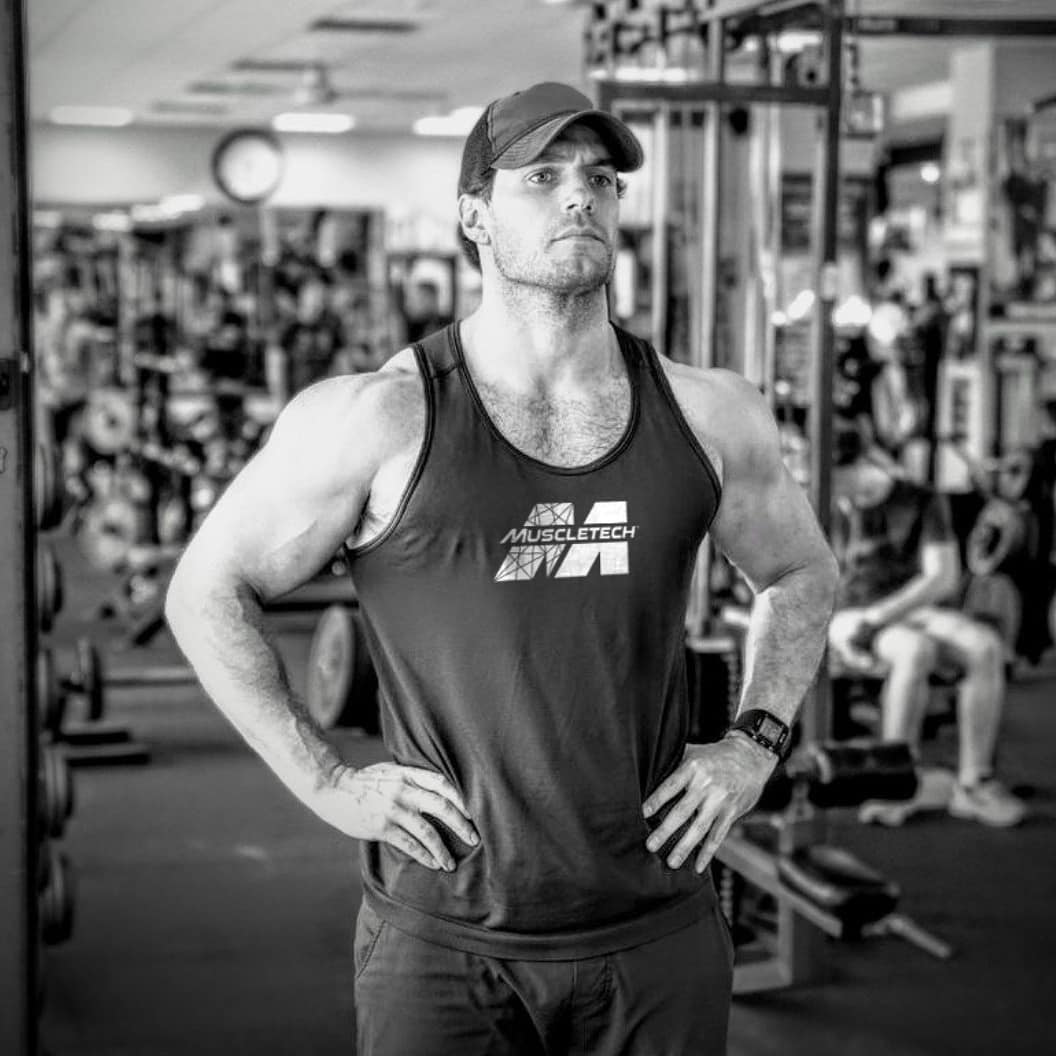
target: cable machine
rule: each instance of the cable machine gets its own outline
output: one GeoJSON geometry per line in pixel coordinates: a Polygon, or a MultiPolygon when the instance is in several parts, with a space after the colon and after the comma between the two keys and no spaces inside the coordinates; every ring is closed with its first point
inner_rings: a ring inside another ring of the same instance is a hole
{"type": "MultiPolygon", "coordinates": [[[[766,33],[757,34],[753,77],[731,80],[729,56],[743,41],[746,20],[788,4],[755,0],[703,0],[680,5],[617,3],[596,6],[587,34],[587,66],[598,84],[599,105],[642,129],[649,165],[648,226],[651,232],[650,277],[650,328],[653,344],[662,352],[701,367],[728,365],[720,356],[720,222],[724,143],[723,126],[729,107],[765,106],[764,141],[752,152],[752,214],[763,229],[753,231],[757,263],[773,241],[776,158],[772,149],[779,107],[809,107],[815,115],[812,239],[814,306],[810,338],[810,496],[825,532],[829,528],[834,337],[831,312],[835,306],[839,145],[843,75],[843,0],[819,4],[822,60],[815,83],[789,82],[766,33]],[[670,297],[675,240],[684,256],[684,306],[670,297]]],[[[737,990],[765,989],[816,976],[821,962],[820,932],[785,899],[778,900],[777,955],[759,965],[738,966],[737,990]]],[[[687,620],[687,641],[691,653],[738,652],[739,644],[723,633],[712,612],[710,545],[701,548],[687,620]]],[[[804,707],[803,741],[813,745],[827,738],[830,724],[828,679],[822,671],[804,707]]],[[[773,352],[768,311],[751,338],[762,345],[760,352],[744,353],[743,371],[773,396],[773,352]]],[[[790,846],[824,842],[824,814],[806,812],[784,836],[790,846]]],[[[760,879],[757,858],[732,837],[719,857],[745,875],[760,879]]],[[[773,275],[763,277],[761,298],[773,302],[773,275]]],[[[737,704],[731,685],[731,708],[737,704]]]]}

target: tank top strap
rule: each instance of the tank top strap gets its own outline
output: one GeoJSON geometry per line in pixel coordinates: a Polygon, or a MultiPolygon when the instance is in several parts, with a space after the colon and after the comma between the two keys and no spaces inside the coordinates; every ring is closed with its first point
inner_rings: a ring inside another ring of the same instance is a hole
{"type": "Polygon", "coordinates": [[[642,420],[658,428],[662,422],[664,431],[684,442],[705,470],[717,494],[721,491],[718,475],[710,458],[700,443],[679,404],[657,352],[649,341],[616,328],[627,351],[627,362],[635,365],[637,375],[642,420]]]}
{"type": "Polygon", "coordinates": [[[420,365],[430,379],[437,380],[457,368],[458,364],[454,346],[454,328],[459,325],[456,321],[443,328],[428,335],[414,345],[415,353],[420,365]]]}

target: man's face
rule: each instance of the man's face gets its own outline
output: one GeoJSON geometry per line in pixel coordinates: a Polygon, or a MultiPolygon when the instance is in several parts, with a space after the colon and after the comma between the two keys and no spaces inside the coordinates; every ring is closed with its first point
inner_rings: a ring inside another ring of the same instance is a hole
{"type": "Polygon", "coordinates": [[[564,131],[535,162],[520,168],[496,171],[490,204],[486,207],[484,220],[498,272],[510,282],[567,293],[587,292],[601,287],[609,280],[614,266],[618,218],[617,173],[601,138],[589,127],[576,123],[564,131]]]}

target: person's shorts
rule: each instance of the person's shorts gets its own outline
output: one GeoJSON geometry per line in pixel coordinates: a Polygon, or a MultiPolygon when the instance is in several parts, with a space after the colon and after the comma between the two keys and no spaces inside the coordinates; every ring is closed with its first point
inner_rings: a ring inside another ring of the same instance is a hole
{"type": "Polygon", "coordinates": [[[572,961],[507,960],[481,956],[429,942],[396,928],[363,904],[357,921],[355,941],[355,996],[357,1020],[357,1056],[638,1056],[717,1056],[725,1052],[732,983],[733,948],[728,929],[717,905],[692,925],[640,946],[597,957],[572,961]]]}

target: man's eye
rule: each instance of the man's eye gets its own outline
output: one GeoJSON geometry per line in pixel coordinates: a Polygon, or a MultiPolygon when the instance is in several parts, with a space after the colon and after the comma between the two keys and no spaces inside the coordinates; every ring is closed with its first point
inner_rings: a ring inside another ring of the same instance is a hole
{"type": "Polygon", "coordinates": [[[613,186],[614,179],[610,174],[602,173],[598,173],[593,175],[592,179],[596,186],[605,187],[613,186]]]}
{"type": "Polygon", "coordinates": [[[528,181],[534,183],[540,184],[550,182],[552,178],[552,174],[550,170],[539,170],[532,173],[528,176],[528,181]]]}

